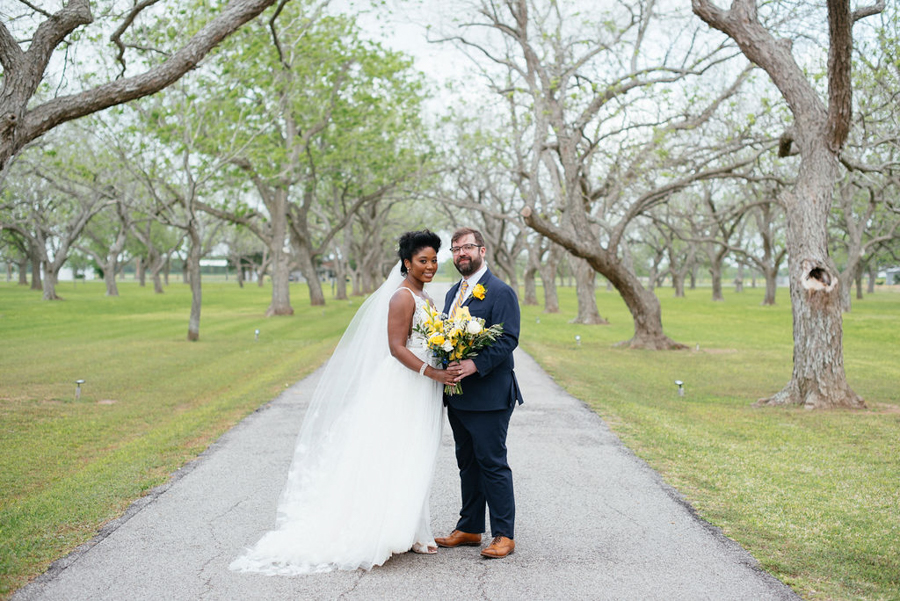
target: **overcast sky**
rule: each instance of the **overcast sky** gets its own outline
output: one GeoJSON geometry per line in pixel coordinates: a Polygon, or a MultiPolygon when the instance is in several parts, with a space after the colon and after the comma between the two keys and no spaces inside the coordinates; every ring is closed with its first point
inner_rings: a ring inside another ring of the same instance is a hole
{"type": "Polygon", "coordinates": [[[440,37],[439,31],[456,31],[451,23],[454,7],[459,8],[459,4],[451,0],[388,0],[383,4],[376,5],[368,0],[331,0],[330,11],[358,14],[357,23],[369,38],[380,42],[392,49],[404,52],[414,58],[416,67],[436,83],[438,96],[436,102],[432,104],[432,109],[439,110],[434,106],[453,101],[454,96],[488,93],[482,81],[475,76],[474,63],[452,43],[428,43],[430,26],[432,40],[440,37]],[[454,84],[450,91],[442,89],[448,82],[454,84]]]}

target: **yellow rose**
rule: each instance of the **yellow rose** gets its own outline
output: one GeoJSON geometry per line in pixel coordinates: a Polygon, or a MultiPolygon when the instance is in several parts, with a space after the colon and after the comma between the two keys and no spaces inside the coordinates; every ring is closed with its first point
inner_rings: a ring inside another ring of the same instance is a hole
{"type": "Polygon", "coordinates": [[[443,328],[443,321],[439,320],[438,320],[434,322],[433,326],[436,331],[441,331],[443,328]]]}
{"type": "Polygon", "coordinates": [[[485,296],[486,290],[481,284],[477,284],[473,290],[472,295],[479,300],[483,300],[485,296]]]}
{"type": "Polygon", "coordinates": [[[445,337],[442,334],[438,333],[429,338],[428,341],[430,345],[439,346],[443,345],[445,341],[445,337]]]}

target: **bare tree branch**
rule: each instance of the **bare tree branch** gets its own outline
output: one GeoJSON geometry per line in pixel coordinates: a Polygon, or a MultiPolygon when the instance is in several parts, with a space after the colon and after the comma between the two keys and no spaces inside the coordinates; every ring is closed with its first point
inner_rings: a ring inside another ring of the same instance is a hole
{"type": "Polygon", "coordinates": [[[3,33],[5,28],[0,29],[0,58],[5,66],[9,62],[16,70],[10,69],[5,73],[3,95],[0,95],[0,117],[7,119],[7,115],[12,114],[16,125],[0,131],[0,166],[4,166],[25,144],[63,123],[123,103],[152,94],[170,85],[196,66],[217,44],[272,4],[276,0],[233,0],[164,63],[141,74],[116,80],[76,94],[56,98],[28,110],[27,107],[43,75],[53,49],[78,26],[89,23],[93,20],[88,0],[70,0],[66,7],[39,25],[27,54],[27,66],[17,59],[3,33]]]}
{"type": "Polygon", "coordinates": [[[876,0],[878,1],[869,6],[861,7],[851,13],[851,18],[854,23],[859,20],[881,13],[886,7],[886,0],[876,0]]]}
{"type": "Polygon", "coordinates": [[[121,41],[121,35],[129,28],[140,13],[146,8],[158,2],[160,0],[143,0],[135,5],[125,18],[118,28],[111,34],[110,39],[119,49],[116,59],[121,65],[121,70],[118,79],[124,76],[126,69],[126,64],[124,59],[124,55],[126,48],[125,44],[121,41]]]}

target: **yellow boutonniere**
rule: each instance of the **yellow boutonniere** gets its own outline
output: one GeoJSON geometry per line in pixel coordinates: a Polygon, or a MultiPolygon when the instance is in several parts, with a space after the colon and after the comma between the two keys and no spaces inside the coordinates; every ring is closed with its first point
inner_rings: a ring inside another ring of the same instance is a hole
{"type": "Polygon", "coordinates": [[[486,290],[481,284],[477,284],[473,290],[472,295],[479,300],[483,300],[485,296],[486,290]]]}

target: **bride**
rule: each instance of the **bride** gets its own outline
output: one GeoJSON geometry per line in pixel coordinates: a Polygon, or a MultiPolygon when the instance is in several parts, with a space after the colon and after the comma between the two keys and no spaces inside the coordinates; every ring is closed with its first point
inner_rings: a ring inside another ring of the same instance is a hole
{"type": "Polygon", "coordinates": [[[423,289],[436,273],[440,238],[429,230],[405,233],[399,240],[399,261],[384,284],[363,304],[348,327],[326,367],[312,399],[299,434],[287,481],[278,506],[276,527],[230,564],[231,570],[272,574],[304,574],[340,570],[369,569],[386,561],[396,552],[436,553],[437,549],[430,527],[429,495],[443,419],[442,384],[453,384],[453,378],[436,366],[421,336],[412,329],[423,318],[425,305],[432,302],[423,289]]]}

